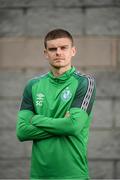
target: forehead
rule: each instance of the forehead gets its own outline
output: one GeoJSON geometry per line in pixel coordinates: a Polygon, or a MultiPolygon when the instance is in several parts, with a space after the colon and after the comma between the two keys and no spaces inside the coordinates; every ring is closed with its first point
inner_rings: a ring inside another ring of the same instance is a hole
{"type": "Polygon", "coordinates": [[[47,47],[55,47],[64,46],[68,46],[72,44],[70,39],[68,38],[56,38],[58,39],[48,40],[47,43],[47,47]]]}

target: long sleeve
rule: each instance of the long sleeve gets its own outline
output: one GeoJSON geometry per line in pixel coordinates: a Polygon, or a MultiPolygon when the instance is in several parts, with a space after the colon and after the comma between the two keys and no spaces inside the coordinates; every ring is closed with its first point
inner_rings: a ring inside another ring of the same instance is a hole
{"type": "Polygon", "coordinates": [[[40,140],[52,137],[53,135],[49,133],[43,129],[42,128],[36,127],[31,124],[30,123],[31,118],[34,117],[34,113],[31,111],[27,110],[23,110],[18,113],[18,118],[17,122],[16,131],[17,136],[20,141],[36,140],[40,140]]]}
{"type": "Polygon", "coordinates": [[[78,87],[76,91],[75,96],[71,105],[71,108],[79,108],[85,111],[88,115],[89,116],[92,110],[93,105],[96,97],[96,86],[95,79],[91,76],[86,76],[83,80],[83,81],[78,83],[78,87]]]}
{"type": "Polygon", "coordinates": [[[35,115],[35,112],[32,97],[31,91],[32,85],[35,82],[33,81],[31,82],[29,82],[25,88],[24,91],[22,100],[20,110],[18,113],[17,118],[16,130],[16,134],[18,138],[20,141],[35,140],[39,140],[49,138],[53,136],[53,135],[49,133],[43,129],[38,127],[36,127],[31,124],[30,123],[31,118],[35,115]]]}
{"type": "Polygon", "coordinates": [[[76,108],[72,108],[69,113],[70,115],[69,117],[59,118],[53,118],[45,117],[42,115],[37,115],[33,116],[32,121],[31,120],[33,126],[44,128],[42,129],[46,130],[46,131],[56,135],[75,135],[79,132],[81,131],[84,126],[84,125],[88,118],[88,116],[85,111],[81,110],[83,109],[76,108]]]}

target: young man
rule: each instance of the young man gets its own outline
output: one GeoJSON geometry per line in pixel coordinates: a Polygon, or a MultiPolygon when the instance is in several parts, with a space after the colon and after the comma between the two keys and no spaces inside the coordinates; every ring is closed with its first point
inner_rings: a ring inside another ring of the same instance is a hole
{"type": "Polygon", "coordinates": [[[45,48],[44,53],[50,65],[50,72],[44,75],[35,78],[29,81],[25,88],[22,101],[20,110],[18,114],[17,129],[17,136],[21,142],[22,141],[33,140],[32,154],[31,165],[31,170],[30,175],[31,179],[89,179],[87,157],[87,146],[89,130],[91,119],[91,112],[93,104],[95,97],[95,84],[94,79],[90,76],[83,75],[77,72],[75,68],[71,66],[71,62],[72,58],[76,53],[76,49],[74,46],[73,39],[70,33],[65,30],[61,29],[55,29],[47,34],[44,41],[45,48]]]}

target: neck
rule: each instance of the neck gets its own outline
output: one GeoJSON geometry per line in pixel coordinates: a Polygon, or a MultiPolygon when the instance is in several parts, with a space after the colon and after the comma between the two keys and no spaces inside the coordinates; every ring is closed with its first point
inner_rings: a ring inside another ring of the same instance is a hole
{"type": "Polygon", "coordinates": [[[67,67],[66,69],[66,67],[58,68],[52,67],[51,70],[54,76],[57,77],[61,75],[70,69],[71,69],[71,66],[67,67]]]}

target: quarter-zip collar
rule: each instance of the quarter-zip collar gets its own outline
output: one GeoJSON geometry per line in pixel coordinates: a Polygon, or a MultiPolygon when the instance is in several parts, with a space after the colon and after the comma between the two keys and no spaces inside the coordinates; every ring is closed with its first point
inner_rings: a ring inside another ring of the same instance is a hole
{"type": "Polygon", "coordinates": [[[70,69],[61,75],[57,77],[55,77],[51,71],[48,73],[48,75],[50,79],[53,83],[63,83],[71,77],[71,76],[74,72],[76,70],[74,66],[72,67],[70,68],[72,69],[70,69]]]}

